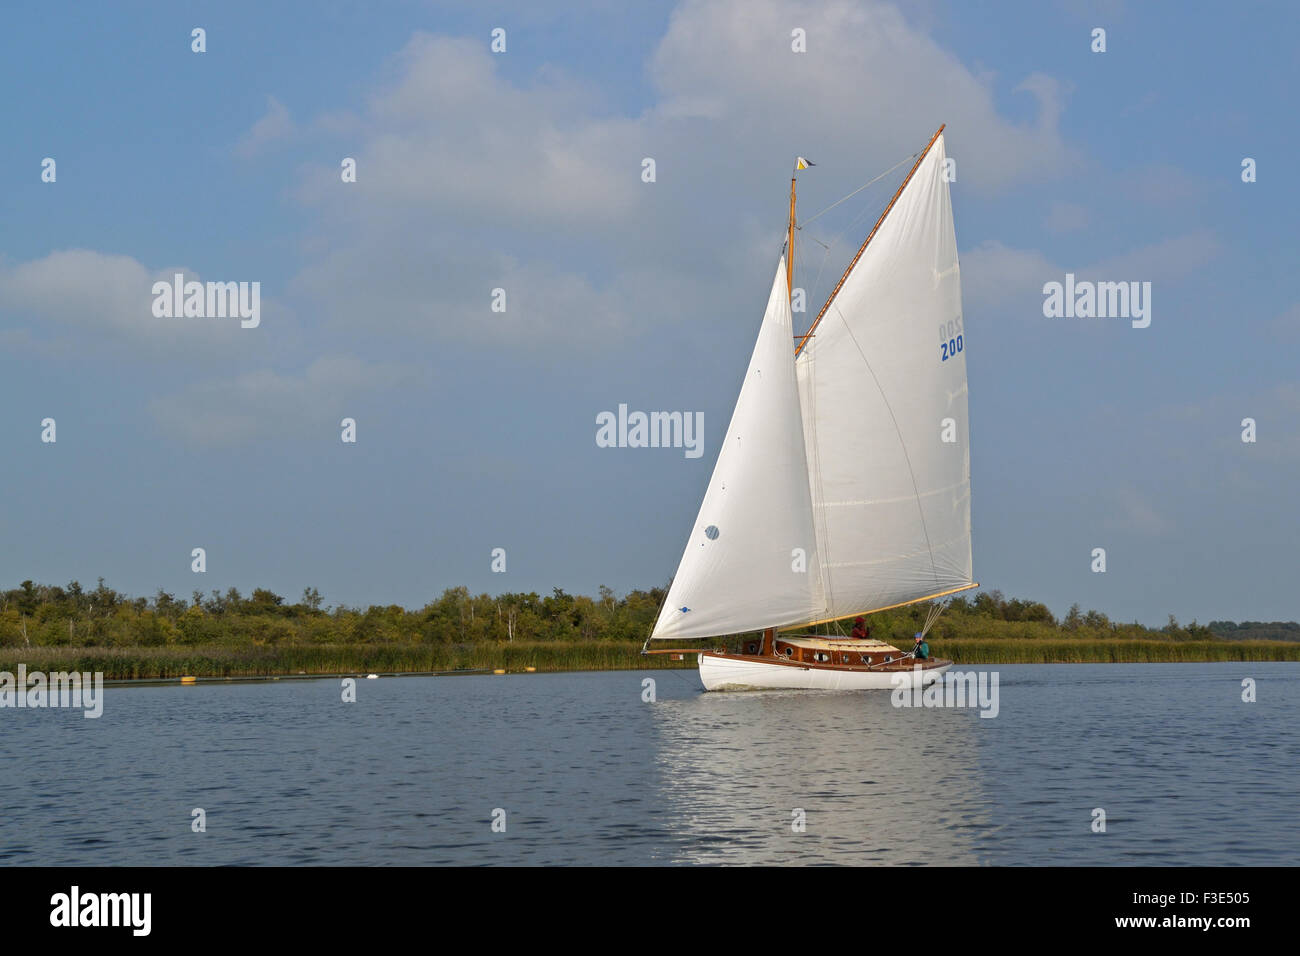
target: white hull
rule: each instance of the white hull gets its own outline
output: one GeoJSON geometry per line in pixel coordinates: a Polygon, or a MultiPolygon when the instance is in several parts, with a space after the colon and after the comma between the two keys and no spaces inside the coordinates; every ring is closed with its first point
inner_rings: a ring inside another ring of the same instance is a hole
{"type": "Polygon", "coordinates": [[[858,690],[921,686],[932,684],[951,664],[945,663],[920,670],[894,671],[838,669],[830,666],[803,665],[792,663],[771,663],[751,658],[739,659],[705,652],[698,655],[701,680],[706,691],[777,689],[858,690]]]}

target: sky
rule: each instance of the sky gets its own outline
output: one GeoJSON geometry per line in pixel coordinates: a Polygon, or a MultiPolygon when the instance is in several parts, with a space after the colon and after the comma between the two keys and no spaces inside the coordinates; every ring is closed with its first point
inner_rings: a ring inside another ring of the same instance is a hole
{"type": "MultiPolygon", "coordinates": [[[[681,555],[749,359],[785,228],[789,170],[796,154],[818,163],[800,178],[800,208],[812,215],[920,149],[942,122],[957,174],[951,189],[961,267],[970,407],[974,572],[981,585],[1065,611],[1074,601],[1123,621],[1300,620],[1300,397],[1295,95],[1300,21],[1288,3],[926,2],[439,3],[30,4],[0,12],[0,182],[0,587],[97,579],[133,595],[267,587],[292,599],[314,586],[328,604],[421,606],[453,585],[479,592],[628,590],[667,584],[681,555]],[[1151,322],[1045,317],[1043,286],[1066,277],[1151,283],[1151,322]],[[596,415],[619,408],[703,413],[704,451],[597,447],[596,415]],[[154,316],[152,284],[180,272],[193,281],[260,282],[260,319],[154,316]],[[356,420],[356,443],[341,441],[343,418],[356,420]],[[43,419],[56,420],[56,442],[42,441],[43,419]],[[494,288],[506,289],[506,311],[492,311],[494,288]]],[[[833,251],[802,241],[795,275],[824,294],[895,185],[895,174],[803,230],[833,251]]]]}

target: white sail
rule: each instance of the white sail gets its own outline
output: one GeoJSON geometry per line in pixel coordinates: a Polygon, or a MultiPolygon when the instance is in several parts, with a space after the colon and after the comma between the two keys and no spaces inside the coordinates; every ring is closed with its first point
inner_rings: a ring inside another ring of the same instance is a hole
{"type": "Polygon", "coordinates": [[[944,140],[939,136],[915,171],[799,355],[796,364],[825,608],[822,620],[909,602],[972,584],[967,386],[958,261],[945,164],[944,140]]]}
{"type": "Polygon", "coordinates": [[[820,611],[816,544],[793,354],[793,333],[784,257],[777,270],[764,318],[737,403],[697,518],[652,636],[655,640],[712,636],[805,622],[820,611]]]}

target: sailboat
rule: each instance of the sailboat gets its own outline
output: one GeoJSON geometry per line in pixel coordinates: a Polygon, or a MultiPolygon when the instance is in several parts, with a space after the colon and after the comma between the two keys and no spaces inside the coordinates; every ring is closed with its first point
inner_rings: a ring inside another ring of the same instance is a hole
{"type": "Polygon", "coordinates": [[[948,596],[978,586],[972,579],[967,386],[959,272],[942,125],[922,151],[804,335],[794,335],[792,258],[796,229],[796,176],[792,173],[787,234],[754,350],[699,513],[643,653],[697,653],[701,682],[707,691],[779,688],[843,690],[923,685],[936,681],[952,661],[918,657],[882,640],[810,634],[807,628],[933,600],[922,634],[929,630],[948,596]],[[713,639],[741,635],[740,646],[651,651],[650,642],[713,639]]]}

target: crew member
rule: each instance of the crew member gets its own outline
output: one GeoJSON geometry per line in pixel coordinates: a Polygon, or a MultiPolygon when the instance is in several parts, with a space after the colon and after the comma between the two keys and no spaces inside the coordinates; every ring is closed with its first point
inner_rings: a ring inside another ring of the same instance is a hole
{"type": "Polygon", "coordinates": [[[921,633],[916,633],[915,637],[914,658],[921,660],[929,659],[929,649],[928,644],[921,633]]]}
{"type": "Polygon", "coordinates": [[[851,637],[855,639],[866,639],[869,635],[869,628],[866,627],[864,618],[860,616],[855,619],[851,633],[851,637]]]}

